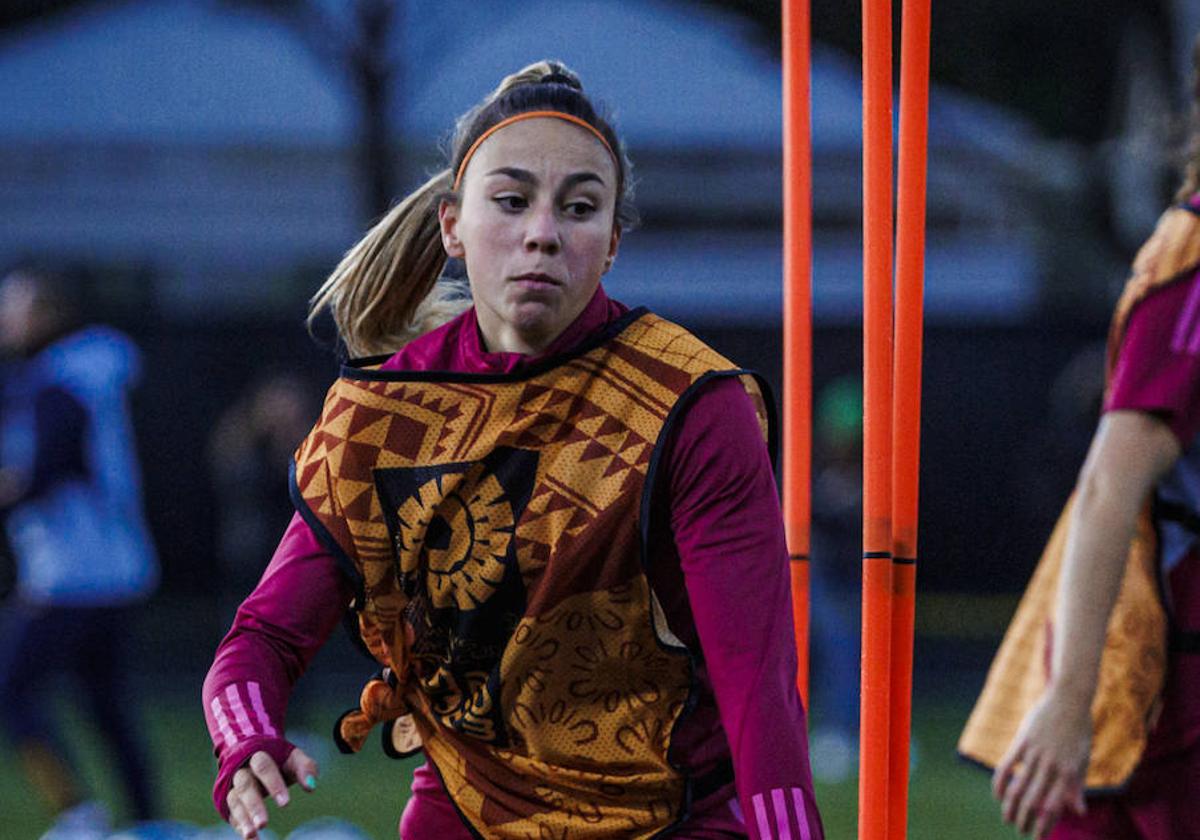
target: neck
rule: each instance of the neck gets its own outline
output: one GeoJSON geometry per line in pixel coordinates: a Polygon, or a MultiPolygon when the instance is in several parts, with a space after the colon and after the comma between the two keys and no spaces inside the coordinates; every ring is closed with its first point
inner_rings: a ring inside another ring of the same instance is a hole
{"type": "Polygon", "coordinates": [[[542,333],[538,334],[523,332],[508,324],[502,324],[489,329],[485,325],[484,320],[477,318],[483,347],[488,352],[518,353],[525,355],[537,355],[545,351],[561,333],[542,333]]]}

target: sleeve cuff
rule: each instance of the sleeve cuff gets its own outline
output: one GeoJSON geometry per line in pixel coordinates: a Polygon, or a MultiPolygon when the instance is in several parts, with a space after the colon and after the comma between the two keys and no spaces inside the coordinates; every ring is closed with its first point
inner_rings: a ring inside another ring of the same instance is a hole
{"type": "Polygon", "coordinates": [[[281,768],[295,747],[292,743],[282,738],[262,737],[249,739],[223,756],[213,790],[213,804],[222,819],[229,822],[229,808],[226,800],[236,771],[245,765],[253,754],[260,751],[266,752],[281,768]]]}

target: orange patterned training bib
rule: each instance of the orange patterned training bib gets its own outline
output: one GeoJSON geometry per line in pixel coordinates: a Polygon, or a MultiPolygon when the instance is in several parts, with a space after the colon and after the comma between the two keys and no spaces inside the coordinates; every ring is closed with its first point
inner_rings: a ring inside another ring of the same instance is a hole
{"type": "MultiPolygon", "coordinates": [[[[615,324],[609,335],[576,353],[513,375],[350,370],[329,391],[321,421],[296,454],[296,489],[308,512],[350,561],[363,583],[361,635],[374,655],[404,680],[402,688],[425,749],[459,811],[481,835],[502,838],[652,837],[682,816],[688,780],[669,761],[670,738],[694,688],[690,654],[669,631],[644,571],[643,496],[653,491],[655,454],[674,410],[706,375],[741,375],[732,365],[681,328],[637,310],[615,324]]],[[[754,377],[742,375],[767,430],[767,405],[754,377]]]]}

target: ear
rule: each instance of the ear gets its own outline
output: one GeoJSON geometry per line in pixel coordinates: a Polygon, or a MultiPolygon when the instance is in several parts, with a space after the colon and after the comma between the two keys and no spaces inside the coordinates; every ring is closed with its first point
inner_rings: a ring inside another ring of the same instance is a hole
{"type": "Polygon", "coordinates": [[[611,268],[616,258],[619,248],[622,231],[619,225],[614,225],[610,239],[610,245],[604,267],[604,273],[607,273],[611,268]]]}
{"type": "Polygon", "coordinates": [[[449,257],[460,259],[465,258],[465,250],[457,235],[457,227],[459,208],[457,204],[446,199],[442,199],[439,204],[438,215],[442,241],[444,250],[449,257]]]}

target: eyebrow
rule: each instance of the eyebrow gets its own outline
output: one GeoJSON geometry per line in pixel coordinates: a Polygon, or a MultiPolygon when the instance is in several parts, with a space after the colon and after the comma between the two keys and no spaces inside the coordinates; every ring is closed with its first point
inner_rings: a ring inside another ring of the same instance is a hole
{"type": "MultiPolygon", "coordinates": [[[[537,177],[530,171],[513,167],[501,167],[486,173],[486,176],[504,175],[520,182],[536,185],[538,181],[537,177]]],[[[565,178],[561,189],[565,191],[580,183],[591,182],[597,182],[604,186],[604,180],[596,173],[589,171],[582,171],[570,175],[565,178]]]]}

